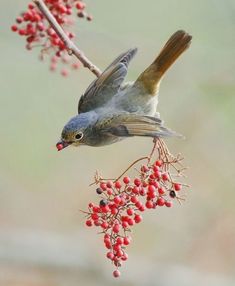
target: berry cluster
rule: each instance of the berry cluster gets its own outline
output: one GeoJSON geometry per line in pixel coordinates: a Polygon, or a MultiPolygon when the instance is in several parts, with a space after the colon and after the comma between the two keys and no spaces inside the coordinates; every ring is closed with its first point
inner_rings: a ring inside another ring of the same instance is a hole
{"type": "MultiPolygon", "coordinates": [[[[41,47],[40,57],[43,61],[45,53],[50,55],[50,70],[55,71],[60,63],[61,67],[62,65],[61,74],[66,77],[70,71],[62,66],[65,64],[69,65],[72,70],[79,69],[79,65],[77,61],[72,62],[72,57],[69,57],[64,43],[52,28],[44,16],[38,9],[34,3],[29,3],[27,11],[23,12],[20,16],[16,18],[16,24],[11,26],[11,30],[18,33],[21,36],[25,37],[26,41],[26,49],[30,50],[35,47],[41,47]]],[[[76,10],[76,15],[80,18],[86,18],[89,22],[93,18],[85,12],[85,3],[80,0],[46,0],[44,1],[52,15],[54,16],[58,23],[63,28],[70,39],[75,39],[75,34],[68,30],[74,23],[72,16],[76,10]]]]}
{"type": "Polygon", "coordinates": [[[141,214],[148,209],[157,209],[160,207],[172,207],[174,199],[180,201],[183,199],[182,194],[182,188],[187,185],[179,183],[179,177],[182,177],[183,166],[181,164],[182,157],[174,157],[170,154],[165,144],[161,139],[156,139],[153,150],[150,156],[143,158],[148,161],[145,165],[141,165],[138,171],[138,176],[133,179],[129,177],[121,175],[117,180],[105,180],[97,175],[95,183],[99,186],[96,191],[100,198],[99,204],[89,203],[88,207],[88,211],[84,212],[86,215],[86,226],[90,227],[94,226],[100,228],[103,235],[104,245],[108,251],[106,257],[113,263],[116,268],[112,275],[119,278],[120,274],[119,269],[128,258],[126,251],[126,247],[130,244],[131,240],[130,232],[132,227],[136,224],[142,222],[143,218],[141,214]],[[151,159],[157,154],[155,160],[151,159]]]}

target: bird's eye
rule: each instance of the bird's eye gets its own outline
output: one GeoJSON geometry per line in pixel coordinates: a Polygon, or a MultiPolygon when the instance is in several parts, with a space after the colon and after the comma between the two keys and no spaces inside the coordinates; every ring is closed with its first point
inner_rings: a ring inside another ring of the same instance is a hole
{"type": "Polygon", "coordinates": [[[82,139],[83,135],[84,134],[80,132],[76,134],[75,137],[78,141],[79,140],[82,139]]]}

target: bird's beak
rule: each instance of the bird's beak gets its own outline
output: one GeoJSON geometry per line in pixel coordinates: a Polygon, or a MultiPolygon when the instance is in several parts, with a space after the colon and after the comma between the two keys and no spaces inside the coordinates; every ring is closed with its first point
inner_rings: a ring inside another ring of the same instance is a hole
{"type": "Polygon", "coordinates": [[[69,146],[70,144],[64,141],[59,141],[56,145],[57,150],[60,151],[65,148],[69,146]]]}

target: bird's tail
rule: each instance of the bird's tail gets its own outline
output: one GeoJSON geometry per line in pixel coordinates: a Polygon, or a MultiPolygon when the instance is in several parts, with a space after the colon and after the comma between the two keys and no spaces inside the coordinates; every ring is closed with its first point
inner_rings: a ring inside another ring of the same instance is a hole
{"type": "Polygon", "coordinates": [[[159,83],[162,77],[169,68],[176,60],[190,45],[192,37],[189,34],[182,30],[179,30],[172,35],[163,48],[160,53],[154,61],[139,77],[135,83],[143,85],[149,94],[154,95],[157,93],[159,83]]]}

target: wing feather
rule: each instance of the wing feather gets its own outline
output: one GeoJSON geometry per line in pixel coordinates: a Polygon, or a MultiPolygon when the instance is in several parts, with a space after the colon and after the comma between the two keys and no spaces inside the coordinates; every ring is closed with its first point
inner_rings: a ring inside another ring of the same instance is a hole
{"type": "Polygon", "coordinates": [[[108,67],[101,75],[100,77],[93,81],[87,89],[83,96],[80,98],[78,106],[78,113],[83,113],[102,106],[106,103],[119,91],[120,87],[124,80],[127,73],[129,63],[136,53],[138,49],[134,48],[136,49],[131,49],[117,57],[108,67]]]}

